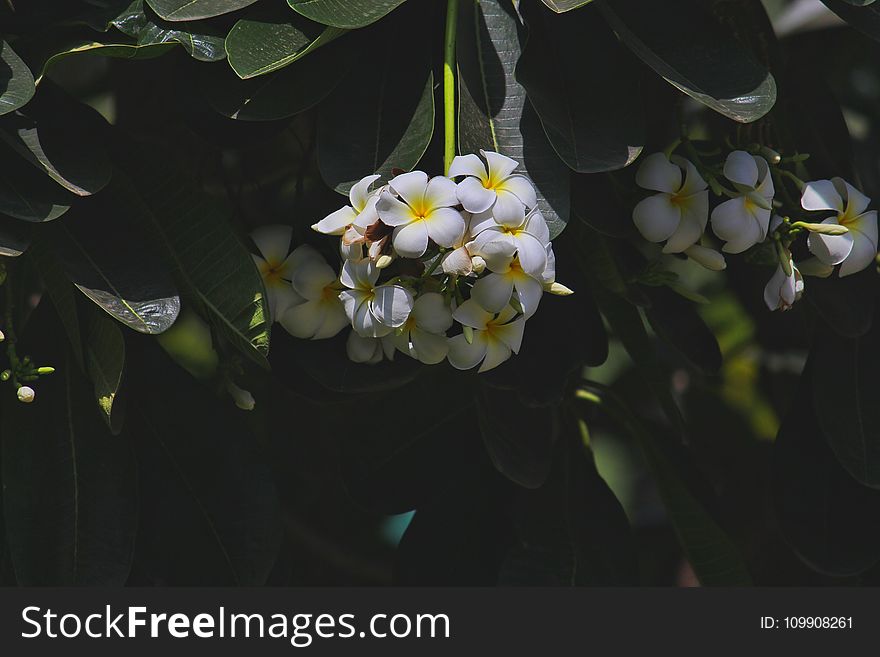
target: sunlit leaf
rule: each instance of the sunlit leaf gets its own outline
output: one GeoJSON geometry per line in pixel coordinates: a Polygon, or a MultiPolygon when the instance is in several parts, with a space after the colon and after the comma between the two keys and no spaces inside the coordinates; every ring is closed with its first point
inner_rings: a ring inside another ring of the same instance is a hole
{"type": "Polygon", "coordinates": [[[349,29],[360,28],[378,20],[402,4],[406,0],[287,0],[293,10],[310,19],[326,25],[349,29]]]}
{"type": "Polygon", "coordinates": [[[21,59],[5,41],[0,40],[0,115],[13,111],[25,105],[34,94],[35,88],[33,75],[30,70],[21,59]]]}
{"type": "Polygon", "coordinates": [[[179,21],[198,20],[212,17],[235,11],[255,3],[258,0],[146,0],[151,8],[162,18],[169,21],[179,21]]]}
{"type": "Polygon", "coordinates": [[[183,46],[190,55],[196,59],[206,61],[216,61],[227,57],[224,45],[225,31],[210,23],[188,23],[185,18],[178,19],[183,22],[168,23],[156,16],[150,8],[144,6],[144,0],[135,0],[124,12],[112,20],[111,24],[120,31],[136,40],[137,45],[143,46],[168,43],[177,43],[183,46]]]}

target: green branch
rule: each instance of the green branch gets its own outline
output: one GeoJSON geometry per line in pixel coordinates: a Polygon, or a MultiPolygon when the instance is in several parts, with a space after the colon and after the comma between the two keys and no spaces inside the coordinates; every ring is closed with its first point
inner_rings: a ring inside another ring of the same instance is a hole
{"type": "Polygon", "coordinates": [[[456,81],[455,74],[455,65],[456,35],[458,8],[459,0],[448,0],[445,31],[443,79],[444,113],[444,173],[448,172],[456,153],[455,114],[455,85],[456,81]]]}

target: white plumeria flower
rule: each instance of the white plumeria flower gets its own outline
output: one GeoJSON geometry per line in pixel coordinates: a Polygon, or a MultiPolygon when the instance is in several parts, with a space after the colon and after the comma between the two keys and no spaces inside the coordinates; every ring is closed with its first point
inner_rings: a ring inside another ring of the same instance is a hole
{"type": "Polygon", "coordinates": [[[475,273],[480,273],[485,266],[485,264],[480,255],[472,255],[466,246],[472,239],[474,235],[471,226],[474,222],[474,214],[464,212],[466,228],[460,239],[454,244],[452,249],[441,255],[441,268],[444,273],[452,275],[465,276],[475,273]]]}
{"type": "Polygon", "coordinates": [[[481,363],[479,373],[491,370],[510,358],[512,353],[518,353],[522,340],[525,322],[525,317],[517,317],[516,311],[509,306],[496,315],[485,310],[473,299],[464,302],[454,311],[453,317],[464,326],[472,329],[472,339],[469,343],[464,333],[449,339],[448,361],[457,369],[464,370],[470,369],[481,363]]]}
{"type": "Polygon", "coordinates": [[[707,223],[709,202],[707,185],[691,162],[676,155],[668,159],[664,153],[655,153],[646,157],[636,173],[636,184],[645,189],[659,192],[640,201],[633,210],[633,220],[638,230],[647,241],[655,243],[666,242],[663,253],[679,253],[698,242],[704,231],[707,223]]]}
{"type": "Polygon", "coordinates": [[[302,300],[293,290],[290,283],[293,269],[299,256],[289,252],[292,235],[291,226],[269,225],[258,228],[251,233],[251,237],[261,255],[252,255],[265,285],[271,320],[276,321],[293,304],[302,300]]]}
{"type": "Polygon", "coordinates": [[[722,251],[728,253],[740,253],[765,240],[767,236],[771,214],[772,202],[775,191],[769,166],[765,159],[740,150],[731,152],[726,159],[723,169],[724,175],[741,195],[719,204],[713,211],[711,216],[712,228],[716,235],[725,242],[722,251]]]}
{"type": "Polygon", "coordinates": [[[425,364],[437,364],[446,358],[448,351],[448,341],[445,333],[453,324],[452,312],[441,293],[429,292],[420,295],[415,301],[409,317],[394,338],[394,342],[398,349],[425,364]]]}
{"type": "Polygon", "coordinates": [[[506,257],[499,255],[495,257],[487,257],[486,262],[490,273],[477,280],[471,291],[471,299],[476,301],[482,308],[492,313],[499,313],[510,304],[511,298],[515,295],[524,315],[528,318],[535,313],[544,291],[543,270],[541,277],[537,278],[527,273],[522,266],[517,257],[506,257]]]}
{"type": "Polygon", "coordinates": [[[474,154],[454,157],[447,174],[450,178],[466,176],[457,186],[457,196],[465,210],[472,213],[480,213],[490,210],[498,223],[503,225],[518,226],[522,224],[526,210],[536,207],[537,201],[536,192],[530,181],[521,175],[512,175],[518,164],[515,160],[495,152],[480,150],[486,160],[488,167],[474,154]]]}
{"type": "Polygon", "coordinates": [[[365,337],[381,337],[402,326],[406,321],[413,307],[414,301],[412,293],[401,285],[392,284],[376,285],[381,271],[374,263],[368,260],[356,261],[348,260],[343,263],[340,281],[347,289],[339,293],[339,298],[343,303],[346,315],[357,333],[365,337]]]}
{"type": "Polygon", "coordinates": [[[350,205],[344,207],[332,213],[312,226],[312,229],[323,234],[343,236],[343,244],[347,246],[362,241],[366,228],[379,220],[375,207],[381,188],[370,192],[369,187],[381,177],[377,175],[371,175],[363,178],[350,189],[349,194],[350,205]]]}
{"type": "Polygon", "coordinates": [[[403,199],[398,199],[389,191],[382,191],[375,207],[383,223],[394,228],[392,241],[395,251],[401,256],[407,258],[420,258],[427,250],[429,239],[442,247],[452,247],[461,237],[465,230],[465,221],[460,212],[454,209],[458,202],[455,191],[455,183],[448,178],[440,176],[429,179],[423,171],[413,171],[396,176],[389,183],[389,188],[403,199]]]}
{"type": "Polygon", "coordinates": [[[392,337],[388,335],[379,338],[363,336],[352,330],[349,334],[346,344],[346,351],[350,360],[357,363],[373,365],[383,361],[383,356],[389,360],[393,360],[395,348],[392,337]]]}
{"type": "Polygon", "coordinates": [[[812,211],[831,210],[837,214],[823,220],[821,224],[838,224],[847,228],[847,232],[840,235],[831,235],[813,232],[808,237],[808,249],[826,265],[841,265],[838,275],[842,277],[862,271],[873,262],[877,254],[878,234],[877,211],[866,211],[870,199],[841,178],[836,177],[831,180],[820,180],[807,183],[803,189],[801,204],[804,209],[812,211]]]}
{"type": "Polygon", "coordinates": [[[317,251],[308,245],[302,245],[295,250],[304,252],[296,260],[296,265],[293,269],[291,285],[301,300],[287,309],[279,319],[282,326],[292,335],[299,338],[316,339],[323,339],[335,336],[348,322],[344,307],[339,297],[338,276],[317,251]]]}
{"type": "Polygon", "coordinates": [[[470,228],[475,238],[466,246],[471,255],[479,255],[487,259],[498,253],[516,253],[522,269],[533,277],[539,278],[546,267],[546,248],[550,241],[549,228],[541,212],[536,207],[517,224],[499,224],[494,216],[488,212],[476,215],[471,219],[470,228]]]}
{"type": "Polygon", "coordinates": [[[804,288],[803,278],[791,259],[789,259],[789,268],[792,274],[787,274],[781,263],[777,265],[777,269],[766,285],[764,291],[764,299],[766,304],[771,311],[780,310],[789,310],[792,306],[802,295],[804,288]]]}

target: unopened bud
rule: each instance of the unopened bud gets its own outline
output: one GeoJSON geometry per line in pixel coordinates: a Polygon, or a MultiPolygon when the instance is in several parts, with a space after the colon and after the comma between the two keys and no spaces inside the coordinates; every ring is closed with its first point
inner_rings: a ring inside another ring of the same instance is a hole
{"type": "Polygon", "coordinates": [[[560,296],[569,296],[575,292],[563,284],[557,282],[553,282],[550,286],[548,291],[552,294],[560,296]]]}
{"type": "Polygon", "coordinates": [[[760,150],[761,155],[770,163],[775,165],[780,163],[782,159],[780,154],[776,151],[766,146],[762,146],[760,150]]]}
{"type": "Polygon", "coordinates": [[[1,372],[0,373],[0,381],[4,382],[8,381],[11,377],[12,373],[11,370],[8,369],[1,372]]]}
{"type": "Polygon", "coordinates": [[[235,404],[239,409],[249,411],[255,407],[255,400],[250,392],[239,387],[230,381],[227,384],[227,389],[235,404]]]}
{"type": "Polygon", "coordinates": [[[463,334],[467,343],[472,345],[474,335],[472,327],[466,325],[462,327],[463,329],[463,334]]]}
{"type": "Polygon", "coordinates": [[[46,375],[51,374],[55,372],[55,368],[50,366],[43,366],[36,369],[37,374],[42,375],[46,375]]]}
{"type": "Polygon", "coordinates": [[[483,257],[479,256],[473,256],[471,260],[472,267],[473,273],[479,274],[483,272],[486,267],[486,263],[483,257]]]}
{"type": "Polygon", "coordinates": [[[393,261],[392,255],[383,254],[376,259],[375,265],[377,269],[383,269],[389,266],[393,261]]]}
{"type": "Polygon", "coordinates": [[[25,403],[30,403],[34,401],[35,395],[35,391],[31,387],[27,386],[21,386],[17,392],[17,397],[20,402],[25,403]]]}
{"type": "Polygon", "coordinates": [[[845,226],[834,223],[823,224],[825,223],[818,223],[796,222],[794,226],[802,227],[811,232],[819,233],[829,235],[842,235],[848,233],[849,229],[845,226]]]}
{"type": "Polygon", "coordinates": [[[5,334],[0,329],[0,342],[4,341],[5,339],[5,334]]]}

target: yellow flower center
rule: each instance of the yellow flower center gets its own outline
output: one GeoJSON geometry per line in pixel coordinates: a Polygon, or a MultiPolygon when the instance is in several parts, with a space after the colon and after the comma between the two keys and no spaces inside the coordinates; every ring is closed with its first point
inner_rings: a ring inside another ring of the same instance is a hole
{"type": "Polygon", "coordinates": [[[284,262],[276,262],[264,261],[259,267],[261,275],[268,286],[278,286],[282,284],[284,271],[284,262]]]}

